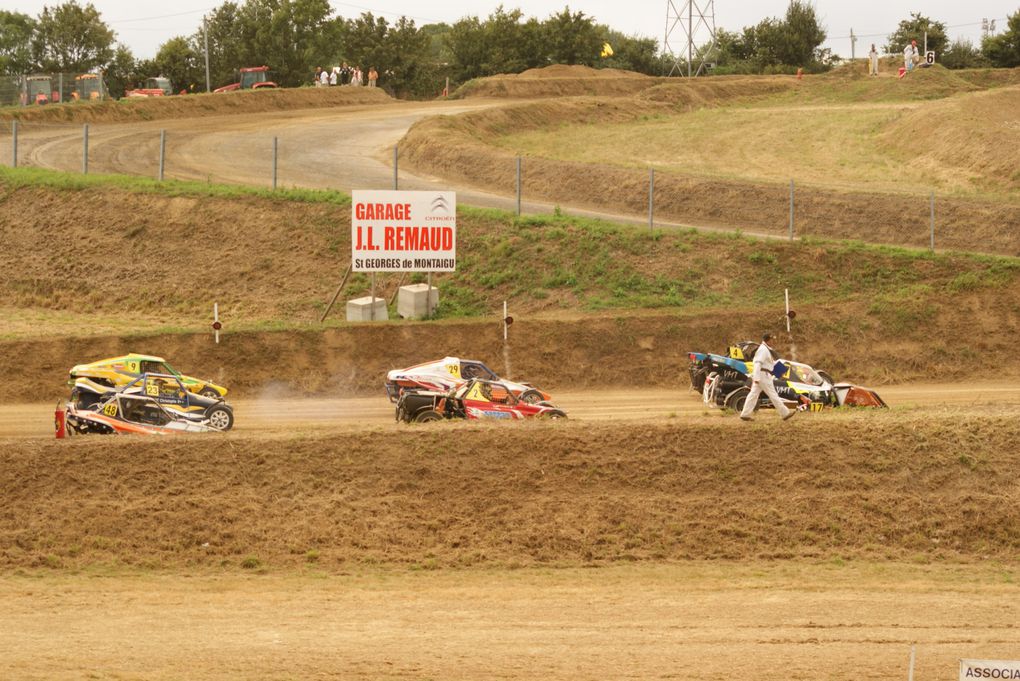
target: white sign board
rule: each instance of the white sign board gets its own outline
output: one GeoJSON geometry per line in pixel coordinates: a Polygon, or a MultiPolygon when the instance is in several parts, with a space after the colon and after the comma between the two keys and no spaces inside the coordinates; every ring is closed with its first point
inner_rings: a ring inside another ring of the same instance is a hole
{"type": "Polygon", "coordinates": [[[456,263],[456,192],[446,191],[354,190],[352,194],[352,272],[392,271],[416,271],[431,272],[454,271],[456,263]]]}
{"type": "Polygon", "coordinates": [[[925,60],[926,64],[931,65],[935,63],[935,51],[927,51],[925,55],[925,60]]]}
{"type": "Polygon", "coordinates": [[[994,660],[960,659],[960,681],[972,681],[976,679],[995,680],[1013,680],[1020,681],[1020,661],[994,660]]]}

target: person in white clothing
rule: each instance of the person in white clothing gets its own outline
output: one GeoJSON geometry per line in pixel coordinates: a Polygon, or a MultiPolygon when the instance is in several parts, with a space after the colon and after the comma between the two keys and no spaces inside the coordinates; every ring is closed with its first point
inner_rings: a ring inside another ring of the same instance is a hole
{"type": "Polygon", "coordinates": [[[772,372],[775,364],[774,354],[768,343],[772,335],[765,333],[753,359],[752,385],[740,416],[741,420],[750,421],[757,406],[760,394],[764,392],[784,420],[790,419],[797,411],[788,408],[777,393],[772,372]]]}
{"type": "Polygon", "coordinates": [[[874,76],[878,76],[879,60],[879,54],[874,44],[872,44],[871,49],[868,55],[869,59],[869,75],[874,76]]]}
{"type": "Polygon", "coordinates": [[[910,44],[905,47],[903,52],[904,56],[904,66],[908,72],[912,70],[914,66],[919,60],[919,54],[916,40],[912,40],[910,44]]]}
{"type": "Polygon", "coordinates": [[[328,70],[324,70],[320,75],[320,86],[328,86],[330,77],[328,70]]]}

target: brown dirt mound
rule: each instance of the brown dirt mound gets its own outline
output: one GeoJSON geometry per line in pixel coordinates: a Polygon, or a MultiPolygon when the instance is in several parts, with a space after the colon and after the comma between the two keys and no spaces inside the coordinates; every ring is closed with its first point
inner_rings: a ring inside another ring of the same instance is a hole
{"type": "MultiPolygon", "coordinates": [[[[210,333],[135,335],[0,342],[0,399],[16,401],[66,398],[67,371],[76,364],[134,351],[165,356],[182,371],[227,385],[236,397],[257,396],[270,386],[301,395],[382,394],[386,371],[449,355],[481,359],[500,372],[505,372],[501,322],[488,322],[394,323],[296,331],[227,333],[216,346],[210,333]]],[[[842,380],[878,385],[917,380],[966,380],[1001,358],[1013,357],[1019,325],[1013,310],[1019,294],[1014,290],[980,297],[962,296],[935,315],[929,302],[903,302],[879,314],[858,303],[823,308],[798,306],[797,335],[798,356],[842,380]],[[960,331],[960,319],[968,319],[966,333],[960,331]]],[[[762,329],[777,328],[779,316],[763,309],[628,315],[590,315],[561,321],[517,315],[511,336],[510,355],[513,379],[530,381],[547,390],[623,387],[670,387],[687,391],[688,351],[722,351],[734,340],[756,337],[762,329]]],[[[1004,359],[997,364],[996,380],[1019,376],[1016,364],[1004,359]]]]}
{"type": "Polygon", "coordinates": [[[1020,136],[1017,114],[1020,109],[1020,86],[1009,86],[971,95],[944,100],[904,116],[882,134],[886,145],[914,157],[913,171],[923,173],[926,167],[950,166],[997,183],[1002,192],[1020,192],[1020,136]]]}
{"type": "Polygon", "coordinates": [[[360,563],[438,566],[551,564],[570,565],[640,560],[748,559],[1014,560],[1020,547],[1020,522],[1015,485],[1020,470],[1014,450],[1020,431],[1015,415],[869,413],[820,417],[783,424],[762,418],[760,423],[602,425],[573,423],[471,425],[451,423],[315,438],[254,440],[237,437],[185,437],[164,440],[98,437],[44,442],[7,441],[0,446],[0,568],[79,567],[99,564],[167,568],[220,565],[237,569],[251,556],[271,569],[304,565],[312,554],[325,570],[360,563]]]}
{"type": "Polygon", "coordinates": [[[394,100],[379,88],[336,88],[317,88],[277,89],[211,94],[199,94],[158,98],[133,98],[116,101],[73,103],[34,108],[23,108],[0,111],[0,119],[40,122],[123,122],[198,117],[345,106],[388,103],[394,100]]]}
{"type": "Polygon", "coordinates": [[[539,69],[532,69],[519,74],[500,75],[471,80],[460,87],[452,94],[454,98],[484,97],[489,98],[536,98],[578,96],[623,96],[632,95],[668,79],[647,76],[642,74],[614,69],[594,69],[590,67],[575,65],[553,65],[539,69]]]}

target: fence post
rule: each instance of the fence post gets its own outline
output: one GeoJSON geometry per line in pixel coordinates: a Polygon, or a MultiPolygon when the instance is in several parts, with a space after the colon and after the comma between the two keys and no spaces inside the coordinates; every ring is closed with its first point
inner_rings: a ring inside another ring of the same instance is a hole
{"type": "Polygon", "coordinates": [[[521,216],[522,182],[522,161],[520,156],[516,156],[516,213],[519,218],[521,216]]]}
{"type": "Polygon", "coordinates": [[[648,204],[648,223],[650,231],[653,231],[654,221],[654,168],[650,168],[649,179],[648,204]]]}
{"type": "Polygon", "coordinates": [[[790,181],[790,192],[789,225],[789,238],[792,242],[794,238],[794,192],[795,190],[793,178],[790,181]]]}
{"type": "Polygon", "coordinates": [[[166,131],[167,130],[163,129],[160,132],[160,141],[159,164],[158,179],[161,183],[164,179],[165,161],[165,153],[166,131]]]}
{"type": "Polygon", "coordinates": [[[931,191],[930,196],[930,249],[933,254],[935,251],[935,202],[934,191],[931,191]]]}
{"type": "Polygon", "coordinates": [[[17,168],[17,158],[18,136],[18,121],[14,120],[12,123],[12,167],[17,168]]]}
{"type": "Polygon", "coordinates": [[[88,135],[89,127],[87,123],[83,127],[83,143],[82,166],[82,173],[87,175],[88,169],[88,135]]]}
{"type": "Polygon", "coordinates": [[[275,192],[277,188],[277,179],[278,157],[278,138],[274,135],[273,141],[272,164],[272,188],[275,192]]]}
{"type": "Polygon", "coordinates": [[[398,145],[395,144],[393,152],[393,189],[396,190],[398,189],[398,145]]]}

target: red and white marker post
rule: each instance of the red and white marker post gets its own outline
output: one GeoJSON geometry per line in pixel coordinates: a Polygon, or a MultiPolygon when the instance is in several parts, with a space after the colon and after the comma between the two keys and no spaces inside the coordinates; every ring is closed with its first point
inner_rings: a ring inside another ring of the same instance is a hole
{"type": "Polygon", "coordinates": [[[222,325],[219,320],[218,313],[218,303],[214,303],[214,320],[212,326],[214,331],[215,343],[218,344],[219,342],[220,330],[222,329],[222,325]]]}

